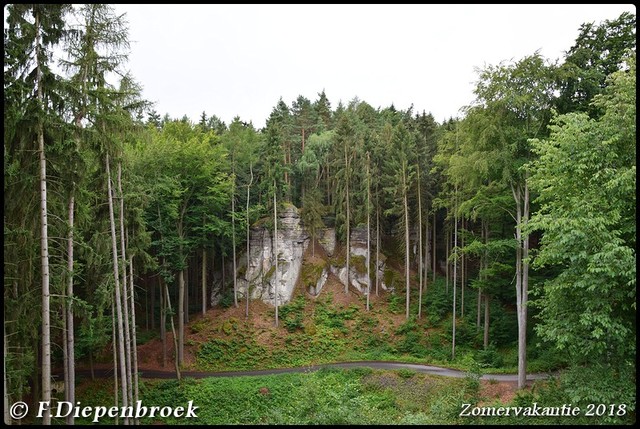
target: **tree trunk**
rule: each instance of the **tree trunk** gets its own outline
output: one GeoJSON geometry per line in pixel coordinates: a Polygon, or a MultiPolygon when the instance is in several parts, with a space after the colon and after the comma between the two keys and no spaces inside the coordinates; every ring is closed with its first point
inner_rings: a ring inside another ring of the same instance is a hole
{"type": "Polygon", "coordinates": [[[376,265],[375,269],[376,281],[376,295],[379,296],[379,291],[378,287],[380,282],[379,273],[378,275],[379,270],[379,266],[380,244],[379,215],[380,209],[379,204],[376,208],[376,265]]]}
{"type": "Polygon", "coordinates": [[[528,188],[525,181],[523,196],[521,186],[511,186],[512,191],[516,204],[516,239],[517,243],[516,254],[516,288],[518,331],[518,389],[524,388],[526,383],[526,331],[528,271],[528,265],[523,259],[528,258],[528,238],[523,238],[522,228],[526,225],[529,213],[528,188]]]}
{"type": "Polygon", "coordinates": [[[490,312],[490,299],[489,295],[485,293],[484,296],[485,303],[484,322],[484,333],[483,337],[484,347],[485,351],[489,345],[489,332],[490,318],[489,320],[490,312]]]}
{"type": "Polygon", "coordinates": [[[449,269],[450,265],[449,259],[450,255],[451,240],[451,236],[450,225],[445,232],[445,274],[446,280],[445,285],[446,289],[445,290],[448,295],[448,289],[449,285],[450,275],[449,269]]]}
{"type": "Polygon", "coordinates": [[[152,284],[150,288],[147,281],[146,283],[145,281],[150,297],[150,303],[149,307],[148,314],[150,321],[150,327],[147,324],[147,329],[155,330],[155,305],[156,297],[155,288],[152,284]]]}
{"type": "MultiPolygon", "coordinates": [[[[453,309],[452,332],[452,360],[455,359],[456,326],[456,298],[457,292],[456,288],[457,274],[457,238],[458,234],[457,213],[457,203],[454,209],[454,236],[453,251],[454,255],[453,268],[453,304],[452,311],[453,309]]],[[[456,189],[456,195],[457,193],[457,187],[456,189]]]]}
{"type": "Polygon", "coordinates": [[[278,327],[279,325],[278,308],[278,294],[279,290],[278,283],[279,283],[278,276],[278,258],[277,235],[277,202],[276,193],[277,189],[276,184],[274,179],[274,199],[273,203],[274,211],[274,232],[273,241],[274,253],[275,269],[274,273],[275,279],[274,278],[275,302],[275,326],[278,327]]]}
{"type": "MultiPolygon", "coordinates": [[[[177,315],[178,319],[178,335],[177,340],[178,342],[176,350],[177,351],[176,355],[177,365],[182,365],[184,354],[184,307],[185,302],[184,297],[185,292],[184,269],[179,271],[179,275],[178,300],[178,311],[177,315]]],[[[173,317],[171,317],[171,321],[173,325],[173,317]]],[[[170,300],[167,301],[170,307],[170,300]]]]}
{"type": "Polygon", "coordinates": [[[432,281],[435,282],[436,278],[437,261],[436,260],[436,231],[437,233],[436,226],[436,214],[434,209],[433,220],[433,234],[432,241],[433,239],[432,250],[433,264],[432,277],[433,275],[432,281]]]}
{"type": "MultiPolygon", "coordinates": [[[[42,281],[42,359],[41,363],[42,373],[42,401],[50,403],[51,399],[51,369],[50,304],[50,283],[48,237],[47,192],[46,162],[44,142],[44,131],[43,120],[39,118],[37,126],[38,149],[40,172],[40,207],[41,237],[40,243],[41,259],[42,281]]],[[[40,13],[35,13],[36,50],[35,50],[37,99],[41,110],[44,111],[44,107],[42,83],[42,71],[40,66],[41,50],[41,34],[40,13]]],[[[42,424],[51,425],[51,410],[45,409],[42,424]]]]}
{"type": "Polygon", "coordinates": [[[409,237],[409,213],[407,193],[406,172],[406,164],[403,168],[403,197],[405,229],[405,274],[406,296],[406,319],[409,320],[410,294],[410,274],[409,265],[410,261],[409,254],[410,250],[409,237]]]}
{"type": "Polygon", "coordinates": [[[134,283],[133,258],[130,254],[129,259],[130,288],[131,322],[132,348],[133,354],[133,366],[132,370],[133,374],[133,403],[137,403],[139,395],[138,361],[137,358],[137,344],[136,325],[135,306],[134,283]]]}
{"type": "Polygon", "coordinates": [[[160,334],[162,342],[162,366],[165,367],[167,366],[167,349],[166,326],[166,301],[164,289],[164,279],[160,274],[158,283],[159,289],[160,313],[160,334]]]}
{"type": "MultiPolygon", "coordinates": [[[[481,312],[482,288],[478,286],[477,303],[477,307],[476,326],[479,330],[481,323],[481,312]]],[[[481,282],[484,278],[482,271],[485,267],[486,252],[486,248],[484,249],[480,259],[479,279],[481,282]]],[[[481,240],[486,247],[485,233],[485,226],[486,220],[482,218],[481,223],[481,240]]]]}
{"type": "MultiPolygon", "coordinates": [[[[114,213],[113,198],[113,192],[111,184],[111,179],[109,161],[109,155],[107,152],[106,157],[106,167],[107,173],[109,210],[112,242],[113,267],[115,286],[115,304],[117,316],[118,338],[119,360],[121,379],[122,401],[123,406],[128,406],[126,367],[125,360],[125,350],[124,329],[122,305],[119,272],[117,244],[114,213]]],[[[128,418],[125,417],[125,424],[128,424],[128,418]]]]}
{"type": "MultiPolygon", "coordinates": [[[[118,389],[118,363],[117,346],[119,343],[117,340],[116,317],[113,316],[116,312],[115,303],[115,299],[112,295],[112,345],[113,351],[114,373],[114,406],[119,408],[118,389]]],[[[118,416],[116,413],[115,423],[118,424],[118,416]]]]}
{"type": "Polygon", "coordinates": [[[248,320],[249,312],[250,288],[250,280],[248,276],[249,271],[250,253],[250,225],[249,212],[250,194],[250,190],[253,180],[252,163],[250,160],[250,181],[247,187],[246,217],[247,252],[246,250],[247,263],[245,273],[245,277],[247,281],[246,297],[246,301],[245,316],[248,320]]]}
{"type": "Polygon", "coordinates": [[[232,249],[233,269],[232,273],[233,277],[234,305],[237,309],[238,305],[237,292],[237,273],[236,250],[235,227],[235,174],[234,177],[233,188],[232,199],[231,197],[232,203],[232,249]]]}
{"type": "Polygon", "coordinates": [[[370,243],[370,211],[370,156],[368,151],[367,153],[367,206],[366,210],[367,214],[367,255],[366,259],[367,273],[367,281],[366,304],[366,311],[369,311],[370,305],[370,292],[371,286],[370,263],[371,256],[370,253],[371,248],[370,243]]]}
{"type": "Polygon", "coordinates": [[[185,285],[184,300],[184,322],[185,324],[189,322],[189,302],[190,298],[189,277],[190,279],[189,273],[191,265],[189,261],[192,258],[187,258],[187,265],[184,271],[184,281],[185,285]]]}
{"type": "MultiPolygon", "coordinates": [[[[424,265],[423,263],[424,271],[424,275],[423,279],[424,283],[423,295],[426,301],[426,295],[428,288],[428,267],[430,262],[429,247],[429,229],[428,214],[425,218],[425,241],[424,246],[425,250],[424,257],[424,265]]],[[[426,314],[426,307],[425,312],[426,314]]]]}
{"type": "Polygon", "coordinates": [[[133,404],[132,385],[132,364],[131,347],[130,324],[128,305],[128,284],[127,279],[125,234],[124,225],[124,196],[122,191],[121,168],[121,162],[118,161],[117,179],[119,206],[120,243],[121,247],[122,277],[122,290],[123,288],[122,304],[124,321],[125,349],[127,389],[127,399],[129,404],[133,404]]]}
{"type": "Polygon", "coordinates": [[[349,240],[351,239],[351,229],[350,231],[351,220],[349,217],[349,212],[351,211],[349,208],[349,158],[347,155],[347,146],[345,145],[344,155],[345,175],[345,184],[346,188],[345,189],[347,201],[347,250],[346,254],[347,262],[347,281],[344,286],[344,293],[349,294],[349,263],[351,259],[351,244],[349,240]]]}
{"type": "MultiPolygon", "coordinates": [[[[460,259],[461,257],[461,284],[460,282],[461,290],[461,311],[460,313],[461,317],[464,317],[464,302],[465,280],[465,263],[464,252],[461,252],[460,259]]],[[[463,249],[465,244],[464,238],[464,234],[462,234],[460,239],[461,241],[461,249],[463,249]]],[[[461,220],[461,225],[463,231],[465,228],[465,222],[464,217],[461,220]]]]}
{"type": "Polygon", "coordinates": [[[173,315],[169,293],[168,287],[165,282],[165,290],[167,307],[172,314],[170,319],[174,342],[174,362],[176,371],[176,375],[179,382],[181,380],[181,376],[179,359],[178,352],[179,348],[179,344],[177,339],[173,315]]]}
{"type": "MultiPolygon", "coordinates": [[[[67,358],[65,368],[66,372],[65,383],[65,397],[68,402],[75,404],[75,357],[74,334],[73,303],[72,299],[74,294],[73,290],[74,248],[74,236],[73,232],[74,224],[74,206],[75,202],[74,195],[74,191],[72,188],[72,194],[69,201],[68,215],[69,221],[68,246],[67,253],[67,272],[68,270],[67,288],[66,313],[64,318],[66,321],[66,343],[64,347],[67,358]]],[[[74,417],[72,412],[66,418],[66,425],[74,425],[74,417]]]]}
{"type": "Polygon", "coordinates": [[[423,282],[423,264],[422,231],[422,216],[421,193],[420,172],[419,163],[417,166],[417,176],[418,210],[418,231],[419,245],[418,243],[419,251],[419,289],[418,318],[420,319],[422,315],[422,304],[423,282]]]}
{"type": "Polygon", "coordinates": [[[204,247],[202,250],[202,315],[204,316],[206,315],[206,311],[207,303],[206,305],[207,295],[207,289],[206,285],[207,271],[206,250],[204,247]]]}

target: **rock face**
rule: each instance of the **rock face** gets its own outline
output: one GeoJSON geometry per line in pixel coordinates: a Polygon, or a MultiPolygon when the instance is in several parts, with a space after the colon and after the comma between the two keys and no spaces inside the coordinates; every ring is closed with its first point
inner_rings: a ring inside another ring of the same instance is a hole
{"type": "Polygon", "coordinates": [[[274,242],[272,232],[264,226],[252,227],[250,231],[250,250],[249,265],[245,270],[245,274],[238,279],[238,296],[245,298],[248,287],[251,299],[259,299],[274,306],[276,301],[276,290],[278,294],[278,304],[281,305],[289,302],[300,273],[304,254],[309,242],[309,236],[301,226],[298,209],[292,205],[288,204],[278,213],[278,231],[277,235],[278,265],[277,274],[275,268],[274,242]],[[278,283],[276,288],[276,278],[278,283]]]}
{"type": "MultiPolygon", "coordinates": [[[[239,300],[244,300],[248,292],[251,300],[258,299],[275,306],[276,282],[277,277],[278,304],[283,305],[290,301],[295,287],[301,273],[304,254],[311,238],[302,225],[298,210],[294,205],[286,204],[278,213],[278,267],[277,274],[275,268],[273,232],[264,225],[255,226],[250,229],[250,250],[248,267],[246,253],[237,256],[238,268],[238,276],[237,283],[239,300]]],[[[369,279],[366,272],[366,227],[352,228],[351,237],[351,260],[355,262],[350,265],[350,284],[361,293],[366,293],[367,287],[371,284],[371,291],[375,290],[373,270],[369,279]]],[[[307,288],[308,293],[316,296],[320,293],[330,273],[336,275],[342,283],[346,284],[346,267],[331,266],[322,270],[316,284],[307,288]]],[[[318,241],[328,256],[332,256],[336,248],[336,234],[334,228],[325,228],[318,233],[318,241]]],[[[382,280],[385,268],[385,257],[381,254],[378,270],[378,277],[383,290],[389,290],[382,280]]],[[[217,304],[221,297],[219,285],[214,284],[211,296],[211,305],[217,304]]],[[[375,265],[375,252],[372,247],[371,263],[375,265]]]]}
{"type": "Polygon", "coordinates": [[[334,228],[326,228],[321,230],[318,234],[318,238],[317,239],[319,243],[323,248],[325,252],[328,256],[333,256],[335,251],[336,241],[336,236],[334,228]]]}
{"type": "MultiPolygon", "coordinates": [[[[350,233],[350,247],[351,261],[349,269],[349,277],[350,285],[365,295],[369,287],[373,292],[375,289],[375,281],[376,273],[371,269],[371,279],[367,275],[366,261],[367,249],[367,234],[366,227],[353,227],[350,233]]],[[[346,284],[347,280],[347,271],[346,265],[341,267],[331,266],[330,271],[339,278],[342,284],[346,284]]],[[[386,259],[382,253],[378,266],[378,271],[377,275],[380,280],[380,285],[383,290],[388,290],[383,280],[386,259]]],[[[371,263],[375,265],[375,250],[373,247],[373,237],[371,237],[372,241],[371,246],[371,263]]]]}

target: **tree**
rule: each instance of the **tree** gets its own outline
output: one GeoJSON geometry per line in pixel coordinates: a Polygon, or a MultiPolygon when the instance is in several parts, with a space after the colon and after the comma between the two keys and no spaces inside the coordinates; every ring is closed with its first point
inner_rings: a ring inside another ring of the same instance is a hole
{"type": "Polygon", "coordinates": [[[556,104],[560,113],[581,112],[587,112],[593,119],[603,113],[596,104],[591,103],[594,96],[601,93],[605,85],[605,80],[608,76],[621,68],[628,49],[635,50],[636,46],[636,15],[624,11],[616,20],[606,20],[598,25],[592,22],[582,24],[574,45],[567,52],[564,64],[560,68],[559,72],[560,94],[556,104]]]}
{"type": "Polygon", "coordinates": [[[400,225],[403,226],[405,247],[404,251],[405,257],[406,314],[406,318],[409,319],[410,292],[410,264],[409,209],[408,198],[409,190],[415,174],[415,163],[413,159],[413,154],[415,151],[415,141],[405,126],[401,121],[393,130],[393,134],[391,145],[387,149],[387,154],[386,175],[388,179],[387,184],[384,188],[386,192],[394,198],[393,206],[384,212],[389,215],[400,215],[400,225]]]}
{"type": "MultiPolygon", "coordinates": [[[[204,240],[211,233],[227,236],[231,235],[229,225],[223,218],[224,209],[230,198],[231,182],[227,169],[225,146],[218,144],[214,131],[201,132],[190,124],[175,121],[165,125],[161,133],[153,130],[151,138],[147,144],[131,148],[135,161],[135,170],[146,179],[149,201],[146,210],[149,228],[153,230],[156,258],[164,260],[170,272],[177,274],[178,280],[178,362],[182,362],[184,334],[184,301],[185,285],[184,274],[189,256],[204,240]],[[203,220],[207,226],[203,228],[203,220]]],[[[167,275],[167,280],[172,283],[174,275],[167,275]]]]}
{"type": "Polygon", "coordinates": [[[325,207],[322,203],[322,192],[317,188],[313,188],[305,193],[305,196],[303,200],[303,209],[301,215],[302,221],[311,236],[312,256],[315,256],[315,244],[319,230],[325,227],[322,217],[327,213],[325,207]]]}
{"type": "Polygon", "coordinates": [[[536,52],[510,65],[489,66],[479,71],[479,78],[474,91],[476,98],[474,104],[466,109],[467,116],[463,122],[464,135],[456,154],[451,161],[454,166],[453,175],[468,180],[501,184],[512,196],[516,208],[510,210],[515,222],[516,261],[515,266],[516,302],[518,318],[519,357],[518,362],[519,388],[524,387],[526,379],[526,338],[529,267],[529,241],[527,225],[530,211],[530,195],[526,171],[520,168],[533,157],[528,139],[545,136],[554,98],[555,67],[549,64],[536,52]]]}
{"type": "Polygon", "coordinates": [[[534,267],[559,266],[559,274],[546,281],[538,302],[541,309],[536,330],[539,335],[570,355],[574,364],[606,362],[615,371],[631,363],[635,368],[636,305],[636,58],[634,53],[624,58],[627,69],[611,73],[602,94],[594,96],[593,107],[603,113],[597,120],[582,112],[559,115],[553,119],[549,138],[532,140],[533,151],[540,156],[529,164],[531,187],[539,193],[537,200],[542,207],[531,219],[529,229],[544,231],[534,267]]]}
{"type": "Polygon", "coordinates": [[[336,150],[336,159],[335,161],[337,169],[336,178],[339,183],[339,197],[337,201],[336,211],[340,219],[344,219],[340,229],[343,231],[346,238],[346,271],[345,294],[348,294],[348,290],[350,281],[350,227],[351,222],[350,195],[349,191],[351,176],[351,169],[352,149],[355,145],[355,131],[352,124],[351,113],[347,112],[342,115],[338,121],[336,129],[336,138],[335,143],[340,154],[336,150]]]}
{"type": "MultiPolygon", "coordinates": [[[[47,192],[47,160],[45,152],[45,121],[50,121],[53,108],[52,97],[56,97],[55,90],[58,80],[49,67],[50,50],[59,43],[64,33],[64,15],[71,9],[69,4],[53,5],[27,5],[16,4],[8,6],[8,20],[9,27],[6,31],[5,40],[13,44],[11,52],[16,54],[15,60],[9,62],[10,83],[20,84],[24,89],[34,94],[29,102],[31,115],[28,119],[33,125],[32,131],[37,142],[37,152],[39,160],[40,202],[40,239],[42,299],[42,401],[51,401],[51,356],[50,281],[47,192]],[[28,54],[33,51],[33,58],[28,54]]],[[[45,410],[42,424],[51,425],[51,410],[45,410]]]]}

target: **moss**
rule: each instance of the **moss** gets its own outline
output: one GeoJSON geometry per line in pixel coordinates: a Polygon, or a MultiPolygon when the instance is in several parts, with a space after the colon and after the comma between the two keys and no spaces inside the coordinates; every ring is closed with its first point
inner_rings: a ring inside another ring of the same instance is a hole
{"type": "Polygon", "coordinates": [[[307,263],[303,265],[301,273],[302,284],[306,287],[315,286],[321,277],[322,273],[326,266],[326,263],[323,261],[312,263],[307,263]]]}
{"type": "Polygon", "coordinates": [[[358,255],[359,256],[351,256],[350,261],[350,265],[355,269],[357,273],[364,274],[366,274],[367,269],[366,268],[366,258],[367,257],[358,255]]]}
{"type": "Polygon", "coordinates": [[[395,276],[395,272],[392,270],[388,268],[384,270],[383,279],[383,280],[387,286],[388,287],[392,287],[394,286],[395,276]]]}
{"type": "Polygon", "coordinates": [[[264,276],[264,280],[265,282],[269,282],[271,279],[271,278],[275,272],[275,265],[272,265],[270,268],[264,276]]]}

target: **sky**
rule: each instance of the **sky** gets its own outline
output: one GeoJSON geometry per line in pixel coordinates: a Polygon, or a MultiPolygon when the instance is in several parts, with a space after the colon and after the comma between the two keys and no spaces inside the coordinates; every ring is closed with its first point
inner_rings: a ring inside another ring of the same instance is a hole
{"type": "Polygon", "coordinates": [[[324,89],[333,110],[341,100],[345,105],[356,97],[376,108],[395,107],[403,111],[413,105],[414,113],[430,112],[439,123],[462,114],[460,108],[471,103],[478,69],[491,65],[513,63],[537,51],[550,61],[562,60],[577,38],[581,24],[616,19],[624,11],[637,13],[633,4],[511,5],[430,5],[426,4],[370,5],[311,4],[293,5],[270,4],[146,5],[118,4],[113,7],[128,20],[131,48],[126,66],[136,81],[142,85],[144,98],[155,103],[154,108],[162,116],[181,118],[185,115],[196,123],[204,110],[209,117],[215,114],[228,125],[236,116],[260,129],[281,97],[288,107],[300,94],[313,102],[324,89]]]}

